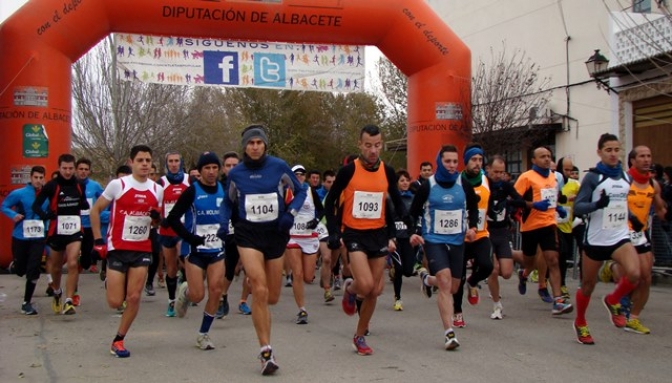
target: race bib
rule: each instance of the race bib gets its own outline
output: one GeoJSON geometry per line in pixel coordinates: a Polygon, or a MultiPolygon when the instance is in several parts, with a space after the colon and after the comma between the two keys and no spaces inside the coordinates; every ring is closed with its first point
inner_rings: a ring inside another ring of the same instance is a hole
{"type": "Polygon", "coordinates": [[[477,227],[477,231],[482,231],[485,229],[486,213],[486,209],[479,209],[478,222],[477,227]]]}
{"type": "Polygon", "coordinates": [[[619,229],[624,227],[627,223],[628,212],[626,203],[620,202],[618,203],[610,204],[605,208],[603,209],[602,214],[603,229],[619,229]]]}
{"type": "Polygon", "coordinates": [[[87,198],[87,202],[89,205],[89,209],[83,210],[81,210],[81,215],[90,215],[90,208],[93,206],[94,200],[93,198],[87,198]]]}
{"type": "Polygon", "coordinates": [[[631,231],[629,232],[631,241],[633,245],[634,246],[638,246],[643,245],[647,243],[647,239],[643,232],[639,232],[631,231]]]}
{"type": "Polygon", "coordinates": [[[57,229],[56,231],[58,235],[71,235],[81,231],[81,217],[77,215],[78,216],[57,216],[57,229]]]}
{"type": "Polygon", "coordinates": [[[438,210],[435,211],[434,230],[435,234],[444,234],[448,235],[453,234],[460,234],[464,231],[462,230],[463,222],[463,210],[456,210],[448,211],[438,210]]]}
{"type": "Polygon", "coordinates": [[[354,195],[354,199],[352,213],[352,217],[360,219],[379,219],[382,215],[384,193],[380,192],[367,192],[355,191],[354,195]]]}
{"type": "Polygon", "coordinates": [[[551,203],[550,204],[549,208],[555,208],[557,205],[557,189],[553,188],[547,188],[545,189],[541,189],[541,196],[542,200],[547,200],[551,203]]]}
{"type": "Polygon", "coordinates": [[[196,235],[201,236],[205,238],[204,244],[197,247],[198,250],[207,250],[216,249],[218,250],[222,248],[222,243],[221,239],[216,236],[217,232],[220,226],[219,224],[204,224],[200,225],[196,225],[196,235]]]}
{"type": "Polygon", "coordinates": [[[269,222],[277,219],[279,209],[277,193],[268,193],[266,194],[253,194],[245,196],[245,209],[247,220],[251,222],[269,222]]]}
{"type": "Polygon", "coordinates": [[[407,230],[407,228],[406,224],[402,221],[395,221],[395,227],[397,231],[403,231],[407,230]]]}
{"type": "Polygon", "coordinates": [[[308,235],[312,234],[313,230],[312,229],[308,229],[307,226],[309,221],[305,219],[307,217],[303,217],[297,216],[291,229],[290,230],[290,235],[308,235]]]}
{"type": "Polygon", "coordinates": [[[23,238],[44,238],[44,222],[40,220],[22,220],[23,228],[23,238]]]}
{"type": "Polygon", "coordinates": [[[316,229],[317,235],[318,233],[318,238],[323,239],[321,238],[326,238],[329,234],[328,235],[328,231],[325,225],[321,223],[319,223],[316,229]]]}
{"type": "Polygon", "coordinates": [[[125,216],[124,221],[122,239],[123,241],[136,242],[143,241],[148,239],[150,230],[151,220],[150,216],[125,216]]]}

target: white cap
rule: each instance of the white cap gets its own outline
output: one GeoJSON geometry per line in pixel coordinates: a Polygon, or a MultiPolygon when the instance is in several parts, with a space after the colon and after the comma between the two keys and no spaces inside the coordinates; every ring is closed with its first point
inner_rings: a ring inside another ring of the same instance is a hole
{"type": "Polygon", "coordinates": [[[297,171],[300,172],[306,173],[306,170],[304,166],[299,164],[298,164],[291,168],[292,172],[296,173],[297,171]]]}

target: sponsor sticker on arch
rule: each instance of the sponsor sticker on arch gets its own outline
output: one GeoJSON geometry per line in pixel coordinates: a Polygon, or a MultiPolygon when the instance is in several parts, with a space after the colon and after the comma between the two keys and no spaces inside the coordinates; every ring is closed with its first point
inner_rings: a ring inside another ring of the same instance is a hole
{"type": "Polygon", "coordinates": [[[365,73],[364,46],[236,41],[169,36],[157,36],[133,34],[115,34],[114,39],[118,66],[124,80],[175,85],[188,85],[267,88],[306,91],[347,92],[363,92],[365,73]]]}

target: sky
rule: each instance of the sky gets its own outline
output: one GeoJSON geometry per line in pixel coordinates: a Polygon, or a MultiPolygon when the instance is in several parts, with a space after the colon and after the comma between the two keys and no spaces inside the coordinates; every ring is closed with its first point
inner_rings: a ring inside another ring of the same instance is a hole
{"type": "Polygon", "coordinates": [[[0,23],[2,22],[17,10],[24,4],[28,1],[26,0],[0,0],[0,23]]]}

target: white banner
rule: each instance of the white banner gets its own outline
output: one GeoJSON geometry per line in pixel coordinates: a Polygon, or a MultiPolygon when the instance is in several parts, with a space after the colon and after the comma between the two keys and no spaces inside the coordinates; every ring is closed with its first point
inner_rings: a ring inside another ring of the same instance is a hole
{"type": "Polygon", "coordinates": [[[245,42],[223,40],[126,34],[114,34],[118,67],[124,80],[177,85],[192,85],[266,88],[304,91],[353,92],[363,92],[365,73],[364,46],[332,45],[317,45],[289,43],[245,42]]]}

